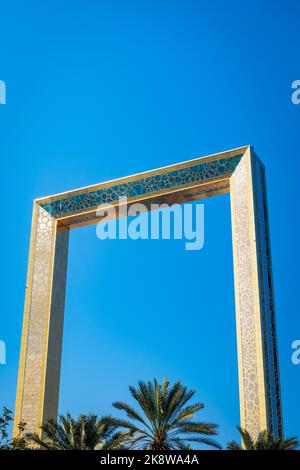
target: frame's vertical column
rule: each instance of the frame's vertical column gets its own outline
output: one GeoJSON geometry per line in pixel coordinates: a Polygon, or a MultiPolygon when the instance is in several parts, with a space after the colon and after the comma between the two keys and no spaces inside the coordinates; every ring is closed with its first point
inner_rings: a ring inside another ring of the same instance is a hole
{"type": "Polygon", "coordinates": [[[15,409],[15,421],[14,436],[18,432],[17,427],[20,421],[26,422],[28,432],[36,432],[41,435],[41,424],[50,417],[56,418],[58,402],[64,308],[67,265],[69,231],[57,233],[57,222],[46,211],[36,204],[34,204],[27,279],[21,348],[16,402],[15,409]]]}
{"type": "Polygon", "coordinates": [[[254,437],[261,431],[266,429],[274,433],[275,438],[282,435],[281,413],[276,338],[274,319],[273,291],[271,273],[267,210],[266,205],[266,194],[261,185],[264,180],[264,169],[259,165],[260,177],[261,181],[258,186],[258,174],[257,161],[249,148],[236,169],[230,181],[234,264],[237,332],[241,427],[246,428],[254,437]]]}
{"type": "Polygon", "coordinates": [[[262,340],[263,344],[264,366],[266,395],[266,399],[268,404],[267,413],[268,429],[277,437],[282,437],[283,433],[279,368],[275,314],[275,307],[273,285],[271,252],[268,210],[265,171],[264,166],[252,150],[251,153],[251,164],[253,187],[254,205],[256,229],[256,236],[258,267],[258,271],[260,294],[260,303],[263,334],[262,340]]]}

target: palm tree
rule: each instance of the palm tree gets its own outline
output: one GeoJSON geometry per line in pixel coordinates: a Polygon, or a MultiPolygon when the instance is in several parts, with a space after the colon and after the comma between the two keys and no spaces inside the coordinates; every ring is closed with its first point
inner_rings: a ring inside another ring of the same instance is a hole
{"type": "Polygon", "coordinates": [[[204,444],[218,449],[222,447],[214,440],[206,436],[212,436],[217,434],[217,428],[216,424],[198,422],[192,421],[196,413],[204,407],[202,403],[187,404],[194,395],[196,391],[188,390],[179,381],[170,387],[168,379],[164,379],[162,384],[159,385],[155,378],[152,382],[147,383],[140,381],[137,389],[132,386],[129,387],[131,394],[138,404],[142,412],[136,410],[131,406],[122,402],[117,402],[113,403],[114,407],[125,412],[129,420],[119,419],[114,419],[114,424],[118,427],[125,428],[128,432],[128,441],[126,445],[127,449],[142,449],[159,451],[176,449],[183,450],[191,449],[191,444],[204,444]]]}
{"type": "Polygon", "coordinates": [[[28,447],[27,444],[26,438],[24,435],[26,424],[22,421],[17,425],[18,432],[17,436],[13,437],[14,438],[9,438],[9,428],[12,422],[13,422],[13,418],[12,411],[5,406],[1,415],[0,416],[0,450],[24,450],[28,447]]]}
{"type": "Polygon", "coordinates": [[[70,413],[64,415],[60,415],[58,421],[50,419],[42,426],[43,436],[41,439],[37,434],[28,434],[28,439],[44,449],[51,450],[104,450],[121,448],[123,441],[129,432],[115,432],[115,427],[111,422],[110,416],[104,416],[100,418],[93,414],[87,415],[80,415],[77,421],[73,419],[70,413]]]}
{"type": "Polygon", "coordinates": [[[242,439],[243,447],[236,442],[232,441],[227,444],[227,450],[294,450],[298,446],[298,442],[296,438],[282,439],[275,439],[272,433],[265,431],[260,432],[256,440],[252,438],[250,434],[247,430],[237,427],[242,439]]]}

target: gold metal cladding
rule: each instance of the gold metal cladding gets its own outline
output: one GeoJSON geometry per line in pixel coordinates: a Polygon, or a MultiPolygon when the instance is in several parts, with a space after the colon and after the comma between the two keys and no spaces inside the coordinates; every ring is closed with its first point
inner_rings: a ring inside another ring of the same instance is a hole
{"type": "Polygon", "coordinates": [[[259,367],[263,363],[261,329],[257,268],[254,217],[252,198],[252,189],[250,173],[251,160],[244,158],[238,166],[231,179],[231,192],[232,224],[236,301],[236,321],[238,345],[238,355],[241,425],[253,435],[257,435],[261,429],[267,429],[263,367],[259,367]]]}
{"type": "MultiPolygon", "coordinates": [[[[271,297],[272,285],[266,286],[264,270],[271,266],[268,246],[261,242],[263,231],[268,225],[266,210],[262,208],[261,199],[266,203],[266,196],[261,187],[264,176],[264,169],[257,165],[258,160],[249,146],[243,147],[147,172],[35,200],[33,212],[20,359],[16,402],[14,435],[17,435],[17,426],[20,421],[27,422],[27,432],[36,432],[41,435],[41,426],[49,417],[56,418],[58,406],[63,323],[68,251],[68,231],[73,228],[97,223],[95,206],[53,215],[44,208],[63,199],[136,181],[151,176],[164,175],[199,164],[240,156],[239,163],[230,174],[218,175],[192,183],[137,195],[129,198],[128,203],[142,202],[150,209],[151,202],[176,204],[230,192],[235,286],[236,322],[238,353],[239,386],[241,425],[255,436],[263,429],[271,430],[276,436],[282,435],[282,424],[277,356],[272,359],[272,352],[277,350],[275,329],[274,308],[267,300],[271,297]]],[[[112,201],[116,208],[118,217],[118,201],[112,201]]]]}
{"type": "Polygon", "coordinates": [[[238,148],[232,149],[228,151],[216,153],[211,155],[186,161],[178,164],[170,165],[153,170],[147,171],[129,176],[111,180],[106,182],[96,184],[80,188],[70,191],[68,191],[45,197],[36,199],[35,202],[40,205],[45,202],[55,201],[53,200],[59,199],[63,196],[69,196],[82,194],[88,191],[109,187],[109,186],[138,180],[142,177],[146,177],[178,170],[178,169],[187,168],[193,165],[197,165],[199,163],[203,163],[212,161],[217,160],[221,158],[229,158],[229,157],[245,153],[250,146],[244,146],[238,148]]]}

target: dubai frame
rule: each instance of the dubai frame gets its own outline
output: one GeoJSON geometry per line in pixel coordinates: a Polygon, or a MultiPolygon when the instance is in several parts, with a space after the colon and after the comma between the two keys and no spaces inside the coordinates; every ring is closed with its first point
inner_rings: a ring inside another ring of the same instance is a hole
{"type": "Polygon", "coordinates": [[[68,250],[69,230],[73,228],[99,222],[96,211],[99,204],[108,203],[118,206],[119,196],[127,196],[129,205],[134,202],[175,204],[230,192],[234,270],[240,409],[241,425],[255,436],[262,430],[267,429],[276,436],[283,436],[276,333],[266,187],[264,167],[250,145],[240,148],[192,160],[147,172],[39,199],[34,201],[23,326],[15,414],[15,436],[19,421],[27,422],[27,431],[41,433],[41,425],[50,417],[56,418],[58,406],[68,250]]]}

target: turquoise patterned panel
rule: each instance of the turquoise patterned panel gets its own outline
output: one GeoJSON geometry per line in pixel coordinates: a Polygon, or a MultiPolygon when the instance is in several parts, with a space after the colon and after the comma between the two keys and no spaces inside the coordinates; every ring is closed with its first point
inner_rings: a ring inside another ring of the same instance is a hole
{"type": "Polygon", "coordinates": [[[43,203],[42,206],[48,213],[55,217],[65,215],[76,211],[94,208],[103,203],[110,203],[123,196],[127,196],[127,198],[132,198],[137,196],[149,194],[170,189],[183,187],[190,184],[201,182],[220,176],[224,176],[232,174],[244,154],[240,154],[235,156],[198,164],[190,167],[142,178],[138,180],[108,187],[96,190],[91,190],[79,195],[71,195],[51,202],[43,203]]]}

